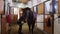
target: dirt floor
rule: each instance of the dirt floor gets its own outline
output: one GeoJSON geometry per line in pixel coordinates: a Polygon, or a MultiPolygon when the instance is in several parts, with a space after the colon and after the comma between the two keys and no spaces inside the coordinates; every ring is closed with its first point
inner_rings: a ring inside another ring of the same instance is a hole
{"type": "MultiPolygon", "coordinates": [[[[18,32],[19,26],[16,24],[11,26],[11,30],[10,34],[18,34],[18,32]]],[[[22,29],[22,33],[25,34],[32,34],[30,33],[29,32],[28,26],[25,22],[25,24],[23,24],[22,29]]],[[[37,34],[47,34],[43,32],[37,28],[36,27],[35,25],[34,32],[32,33],[37,34]]],[[[8,32],[8,31],[7,30],[7,32],[8,32]]]]}

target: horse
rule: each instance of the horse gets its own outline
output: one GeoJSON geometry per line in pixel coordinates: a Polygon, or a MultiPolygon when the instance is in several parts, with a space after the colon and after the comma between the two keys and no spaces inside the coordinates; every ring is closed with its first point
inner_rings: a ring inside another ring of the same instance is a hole
{"type": "Polygon", "coordinates": [[[31,11],[31,9],[27,7],[28,8],[25,8],[23,12],[24,14],[24,16],[27,22],[29,28],[29,32],[33,32],[31,33],[33,34],[34,26],[35,26],[36,16],[37,16],[35,12],[31,11]],[[32,28],[31,29],[31,27],[32,27],[32,28]]]}

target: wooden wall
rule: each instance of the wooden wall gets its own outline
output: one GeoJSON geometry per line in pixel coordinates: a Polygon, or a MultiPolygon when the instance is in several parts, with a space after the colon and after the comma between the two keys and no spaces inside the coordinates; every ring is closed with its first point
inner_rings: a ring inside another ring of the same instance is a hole
{"type": "MultiPolygon", "coordinates": [[[[1,31],[2,29],[1,34],[6,34],[6,26],[5,28],[6,24],[5,25],[6,21],[5,20],[7,19],[2,15],[1,24],[1,31]]],[[[0,14],[5,14],[4,13],[4,0],[0,0],[0,14]]]]}
{"type": "Polygon", "coordinates": [[[4,1],[2,0],[0,0],[0,14],[3,14],[4,12],[4,1]]]}
{"type": "MultiPolygon", "coordinates": [[[[47,33],[52,34],[52,17],[48,14],[47,13],[47,18],[44,17],[44,31],[49,32],[47,33]],[[48,17],[50,17],[51,21],[51,26],[49,28],[47,25],[48,17]]],[[[42,3],[37,6],[38,12],[38,14],[43,14],[44,16],[44,3],[42,3]]]]}
{"type": "Polygon", "coordinates": [[[60,0],[58,0],[58,14],[60,14],[60,0]]]}
{"type": "Polygon", "coordinates": [[[38,12],[38,14],[44,14],[44,3],[42,3],[37,6],[38,12]]]}
{"type": "Polygon", "coordinates": [[[53,26],[52,21],[52,17],[48,15],[46,16],[48,17],[44,19],[44,31],[49,32],[47,33],[52,34],[52,24],[53,26]],[[48,19],[47,18],[50,17],[51,26],[49,27],[48,28],[47,23],[48,19]]]}
{"type": "Polygon", "coordinates": [[[1,23],[2,27],[1,29],[2,29],[1,33],[2,31],[2,34],[6,34],[6,19],[4,15],[2,15],[2,23],[1,21],[2,25],[1,23]]]}
{"type": "MultiPolygon", "coordinates": [[[[2,34],[7,34],[6,26],[8,22],[5,20],[7,19],[5,15],[2,15],[2,23],[1,21],[2,25],[2,29],[1,27],[2,31],[2,34]]],[[[17,15],[10,15],[11,20],[10,24],[17,24],[17,15]]]]}

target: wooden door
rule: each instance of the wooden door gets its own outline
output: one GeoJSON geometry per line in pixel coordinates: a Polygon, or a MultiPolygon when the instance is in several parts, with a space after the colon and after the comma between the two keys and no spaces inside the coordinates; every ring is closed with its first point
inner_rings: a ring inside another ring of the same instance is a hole
{"type": "Polygon", "coordinates": [[[49,15],[45,15],[44,22],[44,31],[50,34],[52,34],[52,24],[53,26],[52,21],[52,17],[49,15]],[[47,26],[48,18],[49,16],[50,18],[51,26],[49,27],[47,26]]]}

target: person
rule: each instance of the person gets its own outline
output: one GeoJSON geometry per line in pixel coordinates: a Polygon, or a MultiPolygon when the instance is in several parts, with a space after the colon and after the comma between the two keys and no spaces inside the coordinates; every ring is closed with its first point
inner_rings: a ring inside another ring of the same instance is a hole
{"type": "Polygon", "coordinates": [[[35,21],[34,14],[33,13],[35,12],[31,11],[31,9],[27,7],[28,8],[25,8],[26,15],[27,23],[29,28],[29,32],[31,32],[32,30],[32,34],[33,34],[33,31],[35,25],[35,21]],[[31,27],[32,27],[32,28],[31,29],[31,27]]]}
{"type": "Polygon", "coordinates": [[[18,16],[18,19],[17,24],[19,25],[19,29],[18,33],[21,34],[22,34],[22,27],[23,15],[22,16],[23,12],[23,8],[20,8],[18,16]]]}

